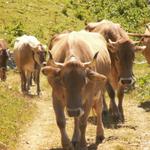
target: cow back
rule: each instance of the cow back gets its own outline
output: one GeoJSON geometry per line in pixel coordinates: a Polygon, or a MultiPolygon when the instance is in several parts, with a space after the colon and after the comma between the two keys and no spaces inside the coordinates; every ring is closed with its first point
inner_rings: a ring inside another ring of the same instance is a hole
{"type": "Polygon", "coordinates": [[[30,70],[34,69],[32,68],[35,62],[33,58],[33,52],[29,44],[22,44],[22,46],[18,47],[17,45],[14,49],[14,59],[16,63],[18,69],[21,70],[19,69],[24,69],[26,68],[28,70],[32,69],[30,70]]]}
{"type": "Polygon", "coordinates": [[[122,38],[124,38],[128,39],[128,36],[126,32],[121,28],[120,24],[114,23],[110,21],[106,20],[104,20],[96,24],[92,31],[93,32],[97,32],[102,34],[105,38],[108,43],[108,39],[111,39],[112,41],[116,41],[122,38]]]}
{"type": "Polygon", "coordinates": [[[92,32],[90,33],[86,32],[84,36],[84,34],[82,34],[82,38],[86,41],[92,52],[92,56],[97,52],[99,52],[97,57],[96,66],[97,72],[98,72],[107,76],[110,70],[110,66],[111,62],[108,50],[107,49],[107,45],[106,41],[102,35],[100,34],[95,33],[91,34],[92,32]]]}
{"type": "Polygon", "coordinates": [[[91,61],[94,56],[95,53],[99,51],[100,54],[98,55],[97,62],[98,71],[102,73],[103,72],[108,72],[109,68],[106,67],[110,62],[109,54],[107,48],[106,42],[104,38],[100,34],[96,33],[89,32],[82,30],[83,31],[67,33],[56,37],[54,40],[53,46],[51,50],[53,56],[56,62],[65,62],[70,55],[74,55],[75,56],[82,62],[84,62],[91,61]],[[99,71],[102,69],[104,71],[99,71]]]}

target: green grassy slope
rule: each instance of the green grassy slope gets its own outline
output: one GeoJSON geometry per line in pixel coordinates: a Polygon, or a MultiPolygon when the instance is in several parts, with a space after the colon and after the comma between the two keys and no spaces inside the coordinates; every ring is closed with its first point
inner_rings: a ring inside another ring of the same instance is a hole
{"type": "Polygon", "coordinates": [[[17,36],[19,36],[25,33],[34,35],[40,39],[40,40],[46,42],[46,44],[49,38],[49,37],[55,33],[70,29],[71,30],[75,29],[79,29],[83,27],[83,22],[73,16],[72,11],[71,12],[69,17],[68,17],[62,13],[64,8],[68,2],[65,2],[65,0],[61,0],[61,1],[57,0],[51,1],[53,0],[31,0],[33,1],[27,0],[10,0],[6,1],[4,0],[0,0],[0,14],[4,15],[1,15],[0,24],[1,24],[0,31],[0,37],[6,38],[10,44],[12,40],[17,36]]]}
{"type": "Polygon", "coordinates": [[[36,109],[35,105],[32,102],[30,98],[24,96],[19,92],[20,84],[19,74],[14,73],[16,72],[10,71],[9,70],[7,81],[5,82],[0,82],[0,148],[1,150],[1,145],[2,143],[6,145],[10,148],[14,147],[16,142],[17,142],[19,133],[20,133],[20,129],[25,123],[30,121],[33,116],[36,109]]]}
{"type": "Polygon", "coordinates": [[[107,0],[75,0],[77,1],[69,0],[31,0],[33,1],[27,0],[0,0],[0,15],[1,13],[0,22],[0,37],[6,38],[10,44],[14,38],[21,35],[25,33],[34,35],[40,39],[43,42],[47,43],[48,39],[55,33],[60,32],[66,30],[79,30],[84,28],[84,22],[97,21],[103,19],[110,19],[121,24],[126,30],[131,31],[135,31],[144,32],[144,24],[150,21],[150,6],[149,8],[145,0],[122,0],[121,2],[118,0],[113,1],[107,0]]]}

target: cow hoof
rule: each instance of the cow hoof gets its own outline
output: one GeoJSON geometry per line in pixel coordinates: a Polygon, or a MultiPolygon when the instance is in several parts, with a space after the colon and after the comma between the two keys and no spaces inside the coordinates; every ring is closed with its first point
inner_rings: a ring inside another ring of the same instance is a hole
{"type": "Polygon", "coordinates": [[[102,143],[102,142],[105,138],[103,135],[101,136],[96,136],[96,142],[97,144],[102,143]]]}
{"type": "Polygon", "coordinates": [[[125,119],[124,120],[124,115],[121,115],[119,121],[122,123],[124,123],[125,119]]]}
{"type": "Polygon", "coordinates": [[[110,114],[111,118],[112,116],[113,121],[117,122],[120,121],[121,117],[119,112],[118,111],[114,112],[111,110],[109,110],[110,114]]]}
{"type": "Polygon", "coordinates": [[[40,91],[38,94],[37,92],[37,96],[40,96],[41,95],[40,91]]]}
{"type": "Polygon", "coordinates": [[[86,141],[80,141],[80,145],[79,150],[88,150],[86,141]]]}
{"type": "Polygon", "coordinates": [[[88,150],[88,149],[85,145],[84,147],[81,147],[77,150],[88,150]]]}
{"type": "Polygon", "coordinates": [[[103,110],[102,115],[105,116],[103,117],[108,116],[108,110],[103,110]]]}
{"type": "Polygon", "coordinates": [[[68,145],[66,145],[62,148],[65,150],[75,150],[72,144],[71,143],[68,145]]]}
{"type": "Polygon", "coordinates": [[[103,110],[102,115],[103,117],[107,117],[109,114],[108,110],[103,110]]]}
{"type": "Polygon", "coordinates": [[[122,109],[119,109],[120,114],[120,118],[119,118],[121,123],[124,123],[124,114],[122,109]]]}
{"type": "Polygon", "coordinates": [[[119,115],[112,115],[113,121],[118,122],[120,122],[120,118],[121,119],[119,115]]]}
{"type": "Polygon", "coordinates": [[[72,144],[75,150],[79,150],[79,144],[80,146],[79,141],[72,141],[72,144]]]}
{"type": "Polygon", "coordinates": [[[22,91],[23,95],[28,95],[28,91],[22,91]]]}

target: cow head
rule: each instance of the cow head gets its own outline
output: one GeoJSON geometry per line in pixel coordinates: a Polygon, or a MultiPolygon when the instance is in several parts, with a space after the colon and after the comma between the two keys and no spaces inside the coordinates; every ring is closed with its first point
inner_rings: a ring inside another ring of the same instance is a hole
{"type": "Polygon", "coordinates": [[[45,65],[46,63],[46,52],[45,47],[41,44],[40,44],[36,46],[33,51],[34,53],[34,58],[37,64],[39,64],[41,67],[41,65],[45,65]]]}
{"type": "Polygon", "coordinates": [[[132,69],[134,58],[134,52],[136,48],[132,42],[133,41],[131,41],[127,39],[121,39],[115,42],[113,42],[109,39],[108,45],[108,49],[109,49],[113,65],[115,65],[118,75],[118,79],[120,84],[125,86],[130,85],[133,83],[132,75],[133,75],[132,69]]]}
{"type": "Polygon", "coordinates": [[[5,49],[1,49],[0,52],[0,77],[2,81],[5,81],[6,79],[6,73],[7,63],[8,57],[7,50],[5,49]]]}
{"type": "Polygon", "coordinates": [[[72,117],[78,117],[82,115],[83,113],[82,106],[83,108],[84,100],[84,93],[88,83],[94,81],[99,82],[104,84],[105,80],[106,82],[106,77],[91,70],[90,68],[94,65],[97,54],[96,55],[93,60],[94,61],[83,63],[78,60],[74,56],[70,58],[67,62],[63,63],[60,63],[56,62],[53,60],[51,55],[50,54],[50,59],[48,63],[50,65],[45,67],[42,70],[43,74],[47,76],[48,78],[48,80],[52,87],[55,88],[56,84],[62,87],[66,102],[66,108],[69,116],[72,117]]]}

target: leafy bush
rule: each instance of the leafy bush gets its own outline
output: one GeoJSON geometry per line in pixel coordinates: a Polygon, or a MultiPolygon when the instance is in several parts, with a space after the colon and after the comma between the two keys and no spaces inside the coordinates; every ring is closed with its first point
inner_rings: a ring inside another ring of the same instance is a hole
{"type": "Polygon", "coordinates": [[[19,36],[23,35],[24,33],[25,35],[25,32],[23,28],[23,24],[20,22],[15,24],[13,25],[15,26],[8,26],[4,29],[6,30],[5,33],[5,34],[9,34],[16,37],[19,36]]]}
{"type": "Polygon", "coordinates": [[[149,14],[150,9],[147,4],[146,1],[147,0],[121,0],[123,1],[117,0],[113,1],[105,0],[98,0],[100,1],[94,0],[87,1],[85,0],[80,0],[77,4],[77,2],[70,1],[70,5],[71,3],[73,7],[75,12],[75,16],[81,20],[96,21],[98,21],[103,19],[107,19],[111,20],[115,22],[115,21],[121,24],[126,30],[131,31],[140,31],[141,33],[141,26],[144,26],[144,24],[150,21],[150,12],[149,14]],[[86,17],[87,15],[84,14],[88,14],[88,17],[87,19],[86,17]]]}
{"type": "Polygon", "coordinates": [[[26,33],[24,30],[23,24],[21,22],[17,23],[15,21],[13,25],[8,24],[8,26],[5,26],[4,31],[1,32],[5,35],[8,42],[9,43],[13,43],[11,42],[15,39],[14,38],[22,35],[26,33]]]}
{"type": "Polygon", "coordinates": [[[67,10],[67,8],[65,6],[62,10],[62,13],[66,16],[68,17],[67,10]]]}
{"type": "Polygon", "coordinates": [[[138,78],[137,83],[137,99],[138,97],[140,104],[141,102],[150,101],[150,73],[146,74],[145,76],[138,78]]]}

